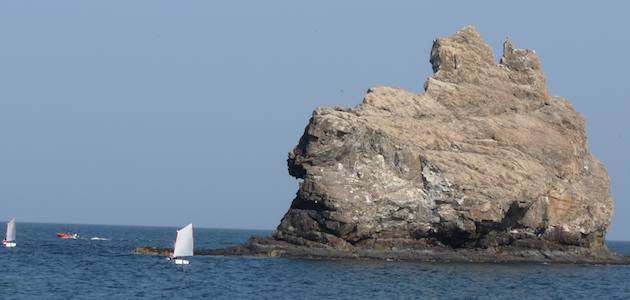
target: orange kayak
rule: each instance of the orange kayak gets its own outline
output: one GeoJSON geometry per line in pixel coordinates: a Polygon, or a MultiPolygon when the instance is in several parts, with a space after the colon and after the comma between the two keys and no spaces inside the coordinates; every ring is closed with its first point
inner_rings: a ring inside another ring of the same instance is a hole
{"type": "Polygon", "coordinates": [[[62,234],[64,233],[57,233],[57,235],[59,238],[72,239],[77,239],[78,235],[74,234],[76,235],[62,234]]]}

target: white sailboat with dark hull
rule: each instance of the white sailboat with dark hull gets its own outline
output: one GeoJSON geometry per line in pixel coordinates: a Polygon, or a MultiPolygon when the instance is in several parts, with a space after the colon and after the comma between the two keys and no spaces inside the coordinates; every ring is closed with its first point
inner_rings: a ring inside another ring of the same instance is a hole
{"type": "Polygon", "coordinates": [[[11,221],[7,223],[7,226],[6,237],[3,243],[6,247],[16,247],[16,241],[15,243],[16,237],[16,233],[15,216],[11,221]]]}
{"type": "Polygon", "coordinates": [[[190,224],[181,229],[177,231],[173,252],[169,256],[169,260],[174,260],[176,264],[189,264],[188,260],[181,259],[180,257],[193,256],[193,248],[194,246],[192,222],[190,224]]]}

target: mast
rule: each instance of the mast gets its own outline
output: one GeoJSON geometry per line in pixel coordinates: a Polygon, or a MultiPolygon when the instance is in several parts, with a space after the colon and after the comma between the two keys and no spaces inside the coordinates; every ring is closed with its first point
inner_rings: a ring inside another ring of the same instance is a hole
{"type": "Polygon", "coordinates": [[[177,253],[176,250],[177,246],[177,242],[179,234],[179,229],[176,233],[176,238],[174,243],[173,256],[174,258],[178,257],[174,254],[177,253]]]}

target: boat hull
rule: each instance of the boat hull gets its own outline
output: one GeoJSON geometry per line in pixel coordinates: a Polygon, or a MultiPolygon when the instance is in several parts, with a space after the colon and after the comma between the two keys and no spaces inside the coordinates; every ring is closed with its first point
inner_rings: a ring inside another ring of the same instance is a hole
{"type": "Polygon", "coordinates": [[[9,248],[14,247],[16,247],[16,243],[12,242],[7,242],[6,244],[5,242],[5,247],[9,248]]]}
{"type": "Polygon", "coordinates": [[[66,239],[76,239],[77,237],[73,235],[70,235],[61,233],[57,233],[57,235],[59,238],[66,239]]]}
{"type": "Polygon", "coordinates": [[[175,264],[189,264],[189,261],[188,260],[180,259],[175,259],[175,264]]]}

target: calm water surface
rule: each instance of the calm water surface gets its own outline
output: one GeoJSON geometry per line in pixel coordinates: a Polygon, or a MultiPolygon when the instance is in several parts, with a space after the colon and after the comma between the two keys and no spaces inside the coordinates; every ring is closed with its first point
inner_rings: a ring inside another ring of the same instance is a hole
{"type": "MultiPolygon", "coordinates": [[[[446,263],[288,259],[276,258],[212,257],[190,257],[190,265],[174,265],[161,256],[129,255],[129,251],[146,246],[171,247],[178,228],[61,224],[17,223],[17,248],[0,248],[0,290],[4,299],[133,299],[137,298],[220,299],[597,299],[630,299],[630,286],[626,283],[630,275],[630,266],[557,266],[537,264],[446,263]],[[74,240],[58,239],[55,232],[79,233],[82,239],[74,240]]],[[[194,228],[195,248],[202,249],[227,247],[245,242],[252,235],[267,236],[270,231],[212,229],[194,228]]],[[[608,242],[610,250],[630,256],[630,242],[608,242]]]]}

